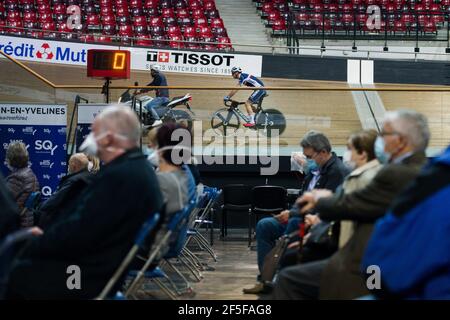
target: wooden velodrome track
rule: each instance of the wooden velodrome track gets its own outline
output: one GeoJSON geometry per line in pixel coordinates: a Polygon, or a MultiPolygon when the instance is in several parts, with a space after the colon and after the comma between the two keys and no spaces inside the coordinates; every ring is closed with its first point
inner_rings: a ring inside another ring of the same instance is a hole
{"type": "MultiPolygon", "coordinates": [[[[322,131],[330,137],[333,144],[337,146],[345,146],[347,137],[351,132],[361,129],[361,125],[352,96],[351,91],[272,91],[264,101],[264,108],[275,108],[283,112],[287,120],[287,129],[280,139],[280,145],[295,148],[298,144],[300,137],[307,131],[313,129],[322,131]]],[[[76,93],[89,98],[90,102],[103,102],[103,97],[98,90],[88,89],[73,90],[53,89],[10,61],[0,59],[1,72],[0,79],[0,101],[4,102],[69,103],[69,117],[74,99],[76,93]]],[[[450,92],[378,92],[387,111],[399,108],[407,108],[419,111],[428,116],[432,133],[431,147],[445,147],[450,141],[450,92]]],[[[26,65],[52,82],[59,85],[102,85],[102,81],[87,78],[85,68],[81,67],[27,62],[26,65]]],[[[213,112],[222,107],[222,98],[229,92],[225,90],[211,91],[193,90],[189,92],[193,97],[192,106],[198,120],[202,120],[203,130],[210,129],[210,118],[213,112]]],[[[236,85],[236,81],[230,77],[167,73],[168,84],[172,86],[221,86],[228,87],[236,85]]],[[[347,83],[303,80],[289,80],[262,78],[266,86],[289,87],[348,87],[347,83]]],[[[114,81],[112,85],[132,85],[135,80],[142,86],[150,82],[149,72],[141,71],[133,71],[130,79],[126,81],[114,81]]],[[[236,96],[237,100],[244,100],[252,92],[248,91],[240,91],[236,96]]],[[[123,89],[111,91],[112,100],[116,102],[123,89]]],[[[184,95],[187,90],[171,90],[171,96],[184,95]]],[[[388,84],[377,84],[376,88],[393,87],[388,84]]],[[[413,90],[420,86],[407,86],[413,90]]]]}

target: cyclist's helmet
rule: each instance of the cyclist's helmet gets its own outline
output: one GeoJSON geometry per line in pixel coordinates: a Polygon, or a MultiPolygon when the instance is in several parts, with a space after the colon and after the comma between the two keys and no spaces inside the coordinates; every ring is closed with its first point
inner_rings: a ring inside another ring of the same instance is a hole
{"type": "Polygon", "coordinates": [[[151,71],[159,72],[161,69],[162,68],[158,65],[151,65],[150,68],[151,71]]]}
{"type": "Polygon", "coordinates": [[[242,73],[242,69],[239,67],[233,67],[231,70],[231,74],[233,74],[237,72],[240,73],[242,73]]]}

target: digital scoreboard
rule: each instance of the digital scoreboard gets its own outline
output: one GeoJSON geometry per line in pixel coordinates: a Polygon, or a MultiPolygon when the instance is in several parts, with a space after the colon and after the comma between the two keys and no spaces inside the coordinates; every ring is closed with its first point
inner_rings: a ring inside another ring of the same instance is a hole
{"type": "Polygon", "coordinates": [[[88,50],[87,69],[87,77],[109,79],[130,79],[130,52],[125,50],[107,50],[92,49],[88,50]]]}

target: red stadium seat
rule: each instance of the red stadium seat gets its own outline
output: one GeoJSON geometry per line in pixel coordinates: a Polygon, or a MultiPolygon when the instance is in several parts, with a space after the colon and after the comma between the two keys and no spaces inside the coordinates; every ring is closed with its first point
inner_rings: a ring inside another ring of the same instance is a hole
{"type": "Polygon", "coordinates": [[[110,7],[104,6],[106,7],[101,7],[100,10],[100,14],[101,16],[114,15],[114,13],[112,7],[110,7]]]}
{"type": "Polygon", "coordinates": [[[220,17],[219,11],[217,10],[208,10],[204,12],[206,17],[209,19],[218,18],[220,17]]]}
{"type": "Polygon", "coordinates": [[[190,14],[188,10],[183,8],[181,9],[179,9],[176,13],[177,18],[180,19],[187,17],[189,18],[190,16],[190,14]]]}
{"type": "Polygon", "coordinates": [[[86,23],[88,27],[91,26],[100,26],[101,24],[100,16],[98,15],[89,15],[86,20],[86,23]]]}
{"type": "Polygon", "coordinates": [[[112,41],[112,40],[110,36],[101,35],[96,38],[96,42],[103,43],[111,43],[112,41]]]}
{"type": "Polygon", "coordinates": [[[158,26],[163,27],[164,25],[163,21],[161,17],[154,17],[149,20],[149,25],[150,27],[154,27],[158,26]]]}
{"type": "Polygon", "coordinates": [[[177,26],[172,26],[168,28],[167,33],[170,36],[182,36],[182,34],[180,28],[177,26]]]}
{"type": "Polygon", "coordinates": [[[185,47],[184,43],[180,41],[183,41],[183,37],[180,35],[169,35],[169,41],[170,39],[169,46],[171,48],[179,49],[185,47]]]}
{"type": "Polygon", "coordinates": [[[286,24],[284,19],[279,19],[275,21],[274,22],[272,25],[272,30],[275,31],[285,31],[286,29],[286,24]]]}
{"type": "Polygon", "coordinates": [[[63,4],[56,4],[53,8],[53,14],[57,15],[58,14],[67,14],[67,9],[65,5],[63,4]]]}
{"type": "Polygon", "coordinates": [[[183,0],[177,0],[174,5],[174,8],[176,8],[176,10],[184,9],[187,8],[186,2],[183,0]]]}
{"type": "Polygon", "coordinates": [[[197,37],[197,31],[195,27],[186,27],[184,30],[184,34],[185,38],[192,37],[197,37]]]}
{"type": "Polygon", "coordinates": [[[109,15],[105,15],[101,16],[102,23],[103,25],[110,24],[114,24],[116,23],[116,19],[114,15],[110,14],[109,15]]]}
{"type": "Polygon", "coordinates": [[[130,20],[128,16],[118,16],[116,19],[117,24],[120,26],[122,25],[126,25],[130,24],[130,20]]]}
{"type": "Polygon", "coordinates": [[[200,9],[195,9],[197,10],[193,10],[191,15],[193,19],[200,18],[204,18],[205,16],[204,11],[200,9]]]}
{"type": "Polygon", "coordinates": [[[119,27],[119,36],[122,37],[132,37],[133,35],[133,29],[131,25],[123,25],[119,27]]]}
{"type": "Polygon", "coordinates": [[[120,8],[117,8],[116,12],[116,16],[129,16],[129,12],[128,9],[127,9],[123,7],[118,7],[120,8]]]}
{"type": "Polygon", "coordinates": [[[141,36],[136,39],[134,43],[136,46],[149,47],[153,45],[153,43],[150,39],[150,36],[146,35],[148,36],[141,36]]]}
{"type": "Polygon", "coordinates": [[[228,37],[228,36],[227,32],[225,28],[215,28],[213,31],[214,36],[217,37],[228,37]]]}
{"type": "Polygon", "coordinates": [[[116,25],[114,24],[106,24],[108,25],[103,25],[103,28],[102,33],[105,35],[115,35],[116,33],[116,25]]]}
{"type": "Polygon", "coordinates": [[[147,21],[145,17],[143,16],[136,16],[138,17],[134,17],[133,24],[135,27],[138,26],[143,26],[147,27],[147,21]]]}
{"type": "Polygon", "coordinates": [[[198,19],[194,19],[194,26],[198,28],[205,27],[209,26],[208,25],[208,23],[206,19],[207,18],[196,18],[198,19]]]}
{"type": "Polygon", "coordinates": [[[203,10],[203,7],[201,3],[199,2],[201,1],[191,1],[191,3],[190,1],[188,5],[191,11],[192,10],[196,10],[198,9],[203,10]]]}
{"type": "Polygon", "coordinates": [[[203,26],[205,27],[200,27],[199,30],[199,36],[202,37],[212,37],[213,35],[211,29],[207,26],[203,26]]]}
{"type": "Polygon", "coordinates": [[[161,9],[172,8],[172,4],[171,0],[161,0],[159,4],[159,6],[161,9]]]}
{"type": "Polygon", "coordinates": [[[163,18],[167,18],[170,17],[175,18],[175,14],[173,9],[171,8],[165,8],[161,10],[161,15],[163,18]]]}
{"type": "Polygon", "coordinates": [[[142,0],[130,0],[129,3],[129,7],[132,8],[141,8],[143,7],[142,2],[142,0]]]}
{"type": "Polygon", "coordinates": [[[53,18],[51,14],[50,14],[44,13],[46,14],[40,14],[38,19],[40,23],[45,23],[54,21],[53,20],[53,18]]]}
{"type": "Polygon", "coordinates": [[[137,36],[141,36],[148,35],[148,30],[147,26],[142,26],[142,25],[140,26],[135,26],[134,33],[137,36]]]}
{"type": "Polygon", "coordinates": [[[151,18],[159,16],[159,12],[158,8],[147,8],[149,9],[145,9],[146,16],[150,19],[151,18]]]}
{"type": "Polygon", "coordinates": [[[215,10],[216,8],[215,3],[212,1],[204,1],[204,10],[215,10]]]}
{"type": "Polygon", "coordinates": [[[225,50],[230,49],[232,48],[230,39],[227,37],[219,37],[218,40],[218,49],[225,50]]]}

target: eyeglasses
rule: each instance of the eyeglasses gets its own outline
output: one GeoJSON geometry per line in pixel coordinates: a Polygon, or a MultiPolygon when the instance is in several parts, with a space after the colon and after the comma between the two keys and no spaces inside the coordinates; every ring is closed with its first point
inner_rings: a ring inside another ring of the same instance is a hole
{"type": "Polygon", "coordinates": [[[312,159],[319,153],[317,152],[313,153],[315,154],[309,155],[304,154],[307,160],[308,159],[312,159]]]}

